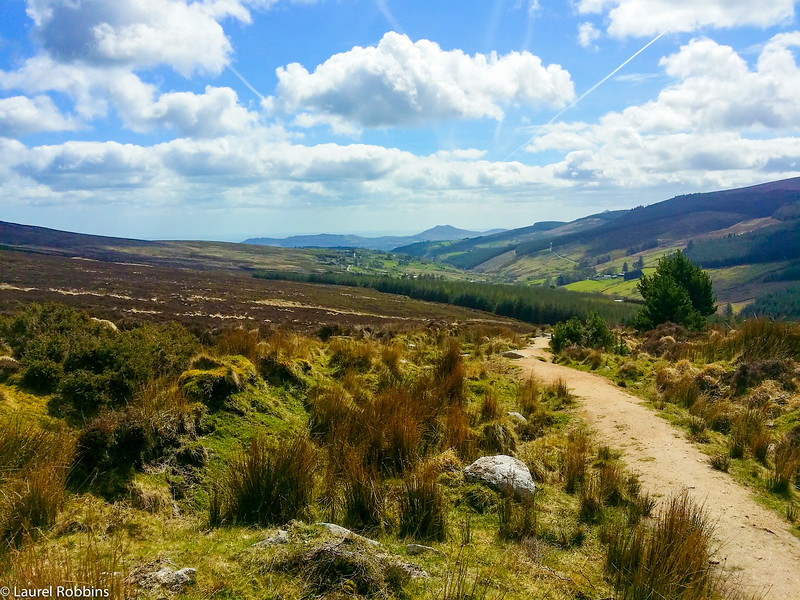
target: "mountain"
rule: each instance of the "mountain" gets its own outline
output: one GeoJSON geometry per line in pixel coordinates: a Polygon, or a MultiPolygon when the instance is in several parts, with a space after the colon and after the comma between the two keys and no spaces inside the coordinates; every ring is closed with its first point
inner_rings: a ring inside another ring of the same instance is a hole
{"type": "Polygon", "coordinates": [[[359,248],[389,251],[401,246],[420,242],[457,240],[501,232],[505,230],[493,230],[486,232],[477,232],[460,229],[447,225],[439,225],[415,235],[409,236],[392,236],[366,237],[355,235],[323,234],[290,236],[286,238],[251,238],[241,242],[247,244],[293,248],[359,248]]]}
{"type": "Polygon", "coordinates": [[[398,248],[398,252],[442,262],[490,276],[499,281],[511,282],[572,284],[575,289],[610,292],[635,297],[635,282],[595,284],[603,275],[609,277],[641,261],[647,267],[654,266],[665,253],[684,248],[688,257],[711,272],[720,300],[742,302],[800,279],[800,177],[743,188],[678,196],[661,202],[628,210],[609,211],[588,216],[569,223],[544,223],[461,241],[422,242],[398,248]]]}

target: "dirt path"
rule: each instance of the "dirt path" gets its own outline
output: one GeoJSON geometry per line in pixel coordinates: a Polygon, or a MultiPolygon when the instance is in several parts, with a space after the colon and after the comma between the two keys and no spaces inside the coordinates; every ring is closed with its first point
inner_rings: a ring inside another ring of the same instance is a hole
{"type": "Polygon", "coordinates": [[[684,434],[642,404],[638,398],[626,393],[603,377],[550,363],[546,348],[549,341],[540,337],[533,347],[518,352],[526,357],[512,361],[526,374],[531,373],[546,383],[561,377],[579,398],[582,416],[609,447],[623,449],[623,459],[631,469],[639,474],[643,487],[653,495],[666,496],[687,487],[693,497],[704,505],[717,525],[715,538],[721,547],[717,556],[726,572],[739,579],[741,587],[750,592],[766,592],[763,598],[771,600],[800,600],[800,541],[789,533],[787,522],[755,502],[750,493],[727,475],[714,470],[708,465],[708,458],[685,439],[684,434]]]}

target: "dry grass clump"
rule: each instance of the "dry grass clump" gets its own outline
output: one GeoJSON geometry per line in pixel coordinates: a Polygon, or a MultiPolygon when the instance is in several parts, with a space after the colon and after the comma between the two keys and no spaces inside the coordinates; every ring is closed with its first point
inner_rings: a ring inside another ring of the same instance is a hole
{"type": "Polygon", "coordinates": [[[341,477],[343,481],[343,495],[342,510],[345,523],[348,527],[358,531],[365,531],[383,529],[385,522],[386,500],[379,476],[375,468],[365,465],[363,458],[354,451],[349,449],[345,449],[345,456],[341,477]]]}
{"type": "Polygon", "coordinates": [[[18,546],[27,539],[36,536],[39,531],[53,526],[63,505],[66,481],[74,450],[74,437],[66,428],[46,429],[37,423],[13,417],[5,417],[0,420],[0,554],[10,547],[18,546]]]}
{"type": "Polygon", "coordinates": [[[562,455],[562,471],[565,483],[565,490],[569,493],[574,493],[585,480],[589,461],[590,440],[587,432],[582,429],[575,429],[570,431],[567,438],[567,442],[562,455]]]}
{"type": "Polygon", "coordinates": [[[731,430],[729,444],[729,451],[732,458],[742,458],[748,450],[754,457],[761,462],[765,463],[771,437],[766,427],[764,413],[758,410],[748,409],[738,413],[734,418],[731,430]]]}
{"type": "Polygon", "coordinates": [[[773,462],[773,467],[768,480],[768,485],[771,490],[777,493],[782,493],[787,491],[791,482],[796,476],[800,462],[800,445],[789,435],[785,435],[778,443],[775,447],[773,462]]]}
{"type": "Polygon", "coordinates": [[[410,568],[391,559],[360,540],[350,537],[328,541],[307,550],[292,552],[274,565],[277,569],[298,574],[307,590],[303,597],[312,598],[350,598],[354,597],[377,598],[390,598],[400,591],[403,585],[411,576],[410,568]]]}
{"type": "Polygon", "coordinates": [[[610,536],[606,566],[611,575],[620,600],[650,600],[654,598],[668,598],[678,600],[704,600],[718,596],[719,584],[712,571],[711,559],[714,553],[712,545],[713,527],[705,510],[690,499],[685,492],[670,499],[665,503],[652,524],[642,521],[632,528],[618,527],[610,536]]]}
{"type": "Polygon", "coordinates": [[[260,338],[258,330],[249,331],[241,327],[233,329],[229,329],[222,333],[217,342],[217,350],[222,356],[242,355],[255,364],[260,354],[260,338]]]}
{"type": "Polygon", "coordinates": [[[262,433],[256,433],[250,443],[228,465],[222,476],[213,489],[209,520],[212,526],[228,523],[262,525],[281,524],[300,516],[313,499],[315,471],[317,463],[316,450],[308,438],[301,434],[292,443],[284,441],[273,443],[262,433]]]}
{"type": "Polygon", "coordinates": [[[399,535],[425,541],[444,541],[447,536],[447,508],[441,485],[438,481],[438,474],[436,470],[431,468],[423,468],[404,479],[399,492],[399,535]]]}
{"type": "Polygon", "coordinates": [[[114,535],[105,541],[92,534],[78,537],[77,543],[70,549],[48,543],[27,545],[21,549],[11,551],[4,561],[0,562],[0,573],[4,585],[12,587],[42,590],[62,586],[68,591],[77,590],[79,594],[86,588],[94,591],[94,597],[105,597],[111,600],[126,600],[135,596],[135,591],[125,578],[122,560],[126,551],[119,537],[114,535]]]}

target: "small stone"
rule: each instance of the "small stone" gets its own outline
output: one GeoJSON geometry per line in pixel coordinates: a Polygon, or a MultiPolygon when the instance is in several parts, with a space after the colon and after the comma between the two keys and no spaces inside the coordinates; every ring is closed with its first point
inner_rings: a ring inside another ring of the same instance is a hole
{"type": "Polygon", "coordinates": [[[323,522],[317,522],[316,525],[321,526],[334,536],[346,538],[351,537],[359,540],[375,547],[380,547],[381,543],[359,535],[346,528],[336,524],[323,522]]]}
{"type": "Polygon", "coordinates": [[[262,547],[285,544],[289,542],[288,532],[283,530],[279,530],[276,534],[270,537],[256,543],[251,546],[255,547],[262,547]]]}
{"type": "Polygon", "coordinates": [[[509,411],[507,414],[510,418],[518,424],[527,424],[527,420],[521,413],[514,411],[509,411]]]}
{"type": "Polygon", "coordinates": [[[413,543],[406,546],[406,552],[410,555],[417,555],[425,553],[433,553],[441,555],[442,553],[438,550],[432,547],[413,543]]]}

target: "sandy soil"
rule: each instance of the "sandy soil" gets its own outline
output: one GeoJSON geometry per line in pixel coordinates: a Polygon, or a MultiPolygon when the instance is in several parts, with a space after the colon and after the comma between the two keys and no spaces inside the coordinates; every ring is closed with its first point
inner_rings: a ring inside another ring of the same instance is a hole
{"type": "Polygon", "coordinates": [[[655,496],[667,496],[686,488],[695,499],[703,504],[716,524],[715,536],[719,549],[715,558],[736,585],[748,592],[763,594],[763,598],[771,600],[800,600],[800,541],[789,532],[788,522],[756,503],[749,491],[735,482],[729,475],[713,470],[708,463],[708,458],[689,442],[682,433],[641,403],[639,399],[623,391],[611,382],[600,376],[552,364],[546,351],[549,340],[540,337],[534,346],[518,352],[526,357],[512,361],[527,374],[532,373],[545,383],[562,378],[579,398],[581,415],[607,445],[623,450],[623,459],[631,470],[639,474],[643,487],[655,496]]]}

